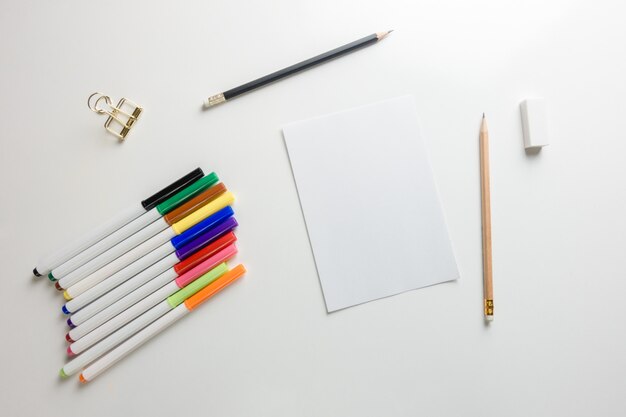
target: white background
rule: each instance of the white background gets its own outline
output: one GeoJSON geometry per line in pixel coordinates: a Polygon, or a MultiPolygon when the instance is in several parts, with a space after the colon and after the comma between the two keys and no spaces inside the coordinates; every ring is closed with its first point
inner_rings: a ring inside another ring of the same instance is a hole
{"type": "Polygon", "coordinates": [[[2,0],[0,12],[0,246],[2,266],[0,411],[3,416],[219,415],[228,416],[460,416],[622,416],[626,414],[626,255],[626,27],[623,1],[320,1],[87,2],[75,1],[43,2],[2,0]],[[327,315],[280,129],[281,124],[405,94],[414,94],[461,275],[460,281],[411,292],[327,315]],[[237,196],[241,261],[250,269],[246,277],[87,386],[57,379],[65,351],[62,299],[46,280],[30,277],[37,258],[197,166],[216,171],[237,196]],[[205,97],[368,34],[388,29],[397,30],[386,41],[205,112],[199,109],[205,97]],[[478,151],[478,128],[483,110],[487,115],[491,132],[493,229],[496,319],[491,327],[483,326],[478,151]],[[85,99],[94,91],[136,100],[146,111],[123,146],[103,130],[104,119],[88,111],[85,99]],[[551,144],[535,156],[524,153],[518,102],[530,96],[545,96],[550,112],[551,144]]]}

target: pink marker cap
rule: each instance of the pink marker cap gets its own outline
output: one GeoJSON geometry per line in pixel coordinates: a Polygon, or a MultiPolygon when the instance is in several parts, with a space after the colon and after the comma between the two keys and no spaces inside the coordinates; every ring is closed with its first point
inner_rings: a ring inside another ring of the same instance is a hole
{"type": "Polygon", "coordinates": [[[236,245],[233,243],[214,255],[177,278],[175,281],[177,286],[180,288],[184,287],[195,280],[203,274],[225,261],[233,257],[238,252],[236,245]]]}

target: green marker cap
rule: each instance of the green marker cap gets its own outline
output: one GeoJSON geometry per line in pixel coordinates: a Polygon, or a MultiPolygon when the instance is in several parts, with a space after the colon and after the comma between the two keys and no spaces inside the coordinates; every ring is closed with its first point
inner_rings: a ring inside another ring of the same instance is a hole
{"type": "Polygon", "coordinates": [[[202,192],[206,189],[217,183],[219,180],[218,176],[213,172],[212,172],[182,190],[156,206],[157,211],[162,215],[166,214],[202,192]]]}

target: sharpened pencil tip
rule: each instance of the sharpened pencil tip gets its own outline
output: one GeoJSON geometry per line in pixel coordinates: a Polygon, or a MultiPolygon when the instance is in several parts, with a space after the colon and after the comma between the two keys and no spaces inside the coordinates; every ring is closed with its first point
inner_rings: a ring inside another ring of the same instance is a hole
{"type": "Polygon", "coordinates": [[[485,113],[483,112],[482,118],[484,119],[485,117],[485,113]]]}
{"type": "Polygon", "coordinates": [[[377,32],[376,35],[379,41],[383,39],[390,34],[394,30],[389,30],[385,32],[377,32]]]}

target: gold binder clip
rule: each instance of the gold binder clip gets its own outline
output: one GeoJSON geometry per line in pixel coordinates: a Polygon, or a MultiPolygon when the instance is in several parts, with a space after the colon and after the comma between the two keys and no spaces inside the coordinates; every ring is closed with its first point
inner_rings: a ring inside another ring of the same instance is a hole
{"type": "Polygon", "coordinates": [[[88,107],[96,113],[109,115],[103,126],[111,133],[118,137],[120,141],[124,141],[126,137],[143,111],[137,104],[125,98],[121,99],[116,106],[113,106],[110,97],[98,92],[97,92],[88,97],[88,107]],[[117,131],[111,127],[112,124],[122,126],[117,131]]]}

